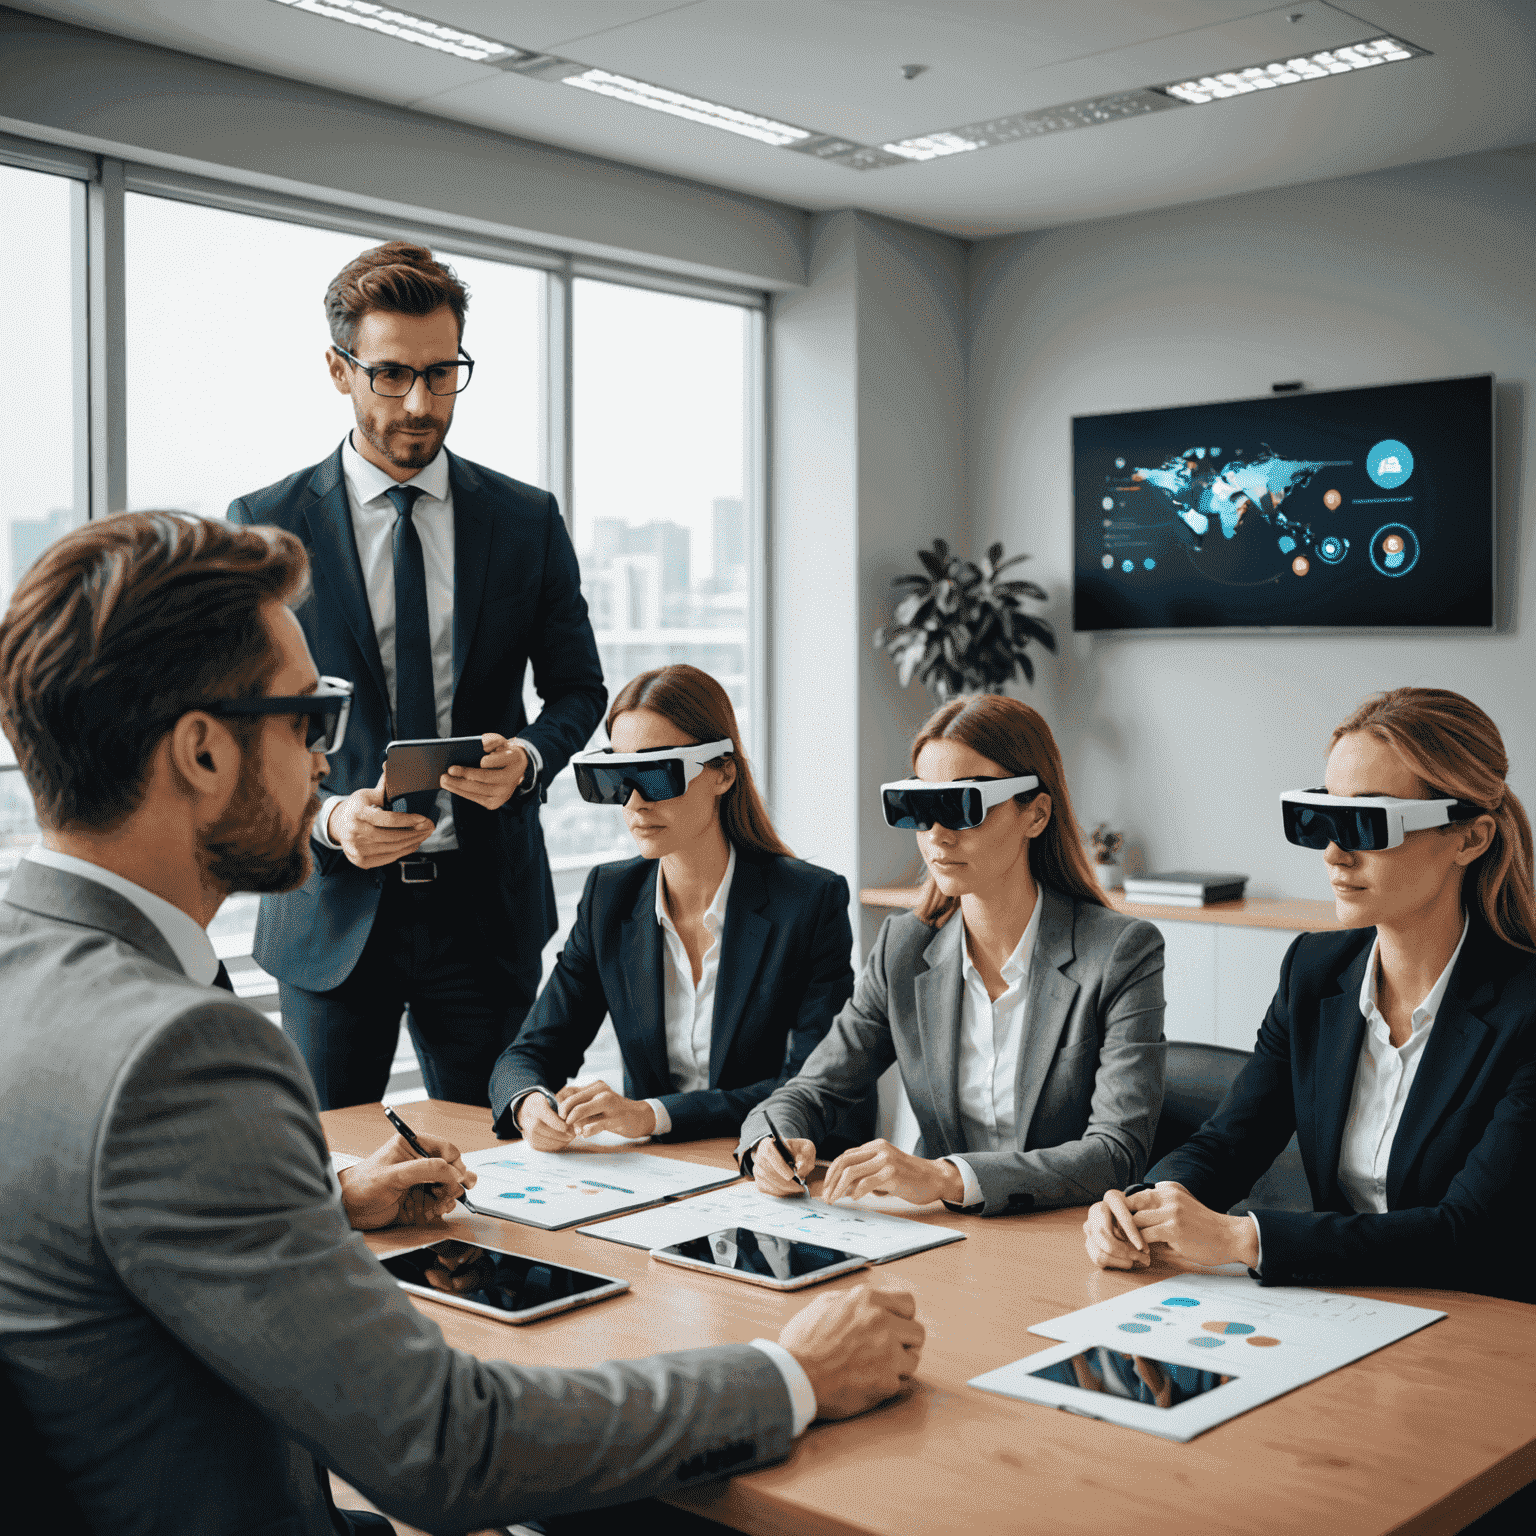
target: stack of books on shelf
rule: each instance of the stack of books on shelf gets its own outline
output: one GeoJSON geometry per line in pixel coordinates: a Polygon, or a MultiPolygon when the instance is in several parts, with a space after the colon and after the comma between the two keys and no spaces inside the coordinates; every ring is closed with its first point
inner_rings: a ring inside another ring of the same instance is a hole
{"type": "Polygon", "coordinates": [[[1240,874],[1181,871],[1124,877],[1124,893],[1126,901],[1143,904],[1198,907],[1209,904],[1240,899],[1243,895],[1248,876],[1240,874]]]}

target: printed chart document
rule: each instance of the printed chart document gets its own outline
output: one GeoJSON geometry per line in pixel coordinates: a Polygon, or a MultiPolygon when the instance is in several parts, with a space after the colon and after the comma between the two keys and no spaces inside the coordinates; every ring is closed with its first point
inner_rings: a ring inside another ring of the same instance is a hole
{"type": "Polygon", "coordinates": [[[732,1226],[744,1226],[759,1232],[835,1248],[880,1263],[963,1239],[965,1233],[850,1204],[830,1204],[814,1196],[779,1198],[761,1193],[749,1182],[738,1186],[579,1230],[584,1234],[648,1250],[683,1242],[732,1226]]]}
{"type": "Polygon", "coordinates": [[[1204,1274],[1179,1276],[1030,1327],[1031,1333],[1068,1342],[971,1379],[971,1386],[1182,1441],[1399,1340],[1446,1316],[1442,1311],[1299,1288],[1262,1287],[1247,1276],[1204,1274]]]}
{"type": "Polygon", "coordinates": [[[736,1170],[667,1158],[637,1151],[597,1147],[580,1147],[557,1153],[540,1152],[519,1141],[463,1155],[464,1164],[479,1176],[469,1196],[470,1208],[479,1213],[549,1230],[571,1226],[594,1217],[616,1214],[732,1183],[740,1177],[736,1170]]]}

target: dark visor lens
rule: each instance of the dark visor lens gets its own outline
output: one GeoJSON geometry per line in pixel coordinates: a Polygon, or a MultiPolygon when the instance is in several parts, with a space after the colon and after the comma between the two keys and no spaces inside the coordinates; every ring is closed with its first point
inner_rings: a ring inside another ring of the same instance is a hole
{"type": "Polygon", "coordinates": [[[339,702],[320,713],[309,713],[306,737],[306,744],[311,751],[328,753],[334,750],[337,744],[340,726],[345,714],[344,706],[339,702]]]}
{"type": "Polygon", "coordinates": [[[647,765],[632,764],[612,767],[590,764],[574,764],[578,790],[584,800],[592,803],[623,807],[633,793],[638,792],[645,801],[656,802],[678,797],[685,792],[685,765],[681,759],[674,758],[647,765]]]}
{"type": "Polygon", "coordinates": [[[983,819],[981,790],[974,788],[947,787],[933,790],[883,790],[883,807],[887,824],[898,829],[927,830],[936,824],[955,831],[973,828],[980,825],[983,819]]]}
{"type": "Polygon", "coordinates": [[[1282,805],[1286,838],[1294,845],[1321,851],[1333,843],[1345,851],[1375,851],[1388,847],[1387,813],[1380,807],[1349,808],[1337,806],[1318,806],[1286,801],[1282,805]]]}

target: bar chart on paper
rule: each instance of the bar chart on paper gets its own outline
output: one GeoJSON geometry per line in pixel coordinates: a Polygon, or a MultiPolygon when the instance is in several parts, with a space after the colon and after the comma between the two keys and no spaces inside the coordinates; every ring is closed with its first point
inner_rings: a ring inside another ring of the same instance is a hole
{"type": "Polygon", "coordinates": [[[632,1151],[594,1147],[555,1153],[540,1152],[521,1142],[465,1154],[464,1163],[478,1175],[469,1203],[476,1212],[552,1231],[598,1217],[637,1209],[732,1182],[740,1176],[735,1171],[632,1151]]]}

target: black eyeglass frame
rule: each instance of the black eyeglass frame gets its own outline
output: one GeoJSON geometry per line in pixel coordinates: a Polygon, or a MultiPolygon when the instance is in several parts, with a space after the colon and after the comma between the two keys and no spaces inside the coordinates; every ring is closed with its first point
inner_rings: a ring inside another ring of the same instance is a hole
{"type": "Polygon", "coordinates": [[[308,694],[287,696],[260,695],[240,698],[222,698],[189,704],[181,713],[200,711],[216,716],[239,717],[291,714],[303,714],[323,722],[328,716],[335,716],[334,727],[315,734],[313,724],[305,739],[310,752],[329,755],[339,750],[344,739],[353,698],[353,684],[348,680],[323,675],[316,691],[308,694]]]}
{"type": "Polygon", "coordinates": [[[410,395],[418,378],[426,379],[428,391],[436,398],[450,398],[466,390],[473,377],[474,360],[461,346],[458,350],[459,356],[453,363],[441,362],[430,365],[427,369],[415,369],[399,363],[368,365],[337,343],[332,342],[333,349],[351,363],[354,367],[368,375],[371,391],[381,398],[400,399],[410,395]],[[440,391],[433,389],[429,375],[432,369],[465,366],[469,369],[464,382],[458,390],[440,391]],[[382,371],[408,369],[412,377],[406,389],[396,396],[377,390],[376,375],[382,371]]]}

